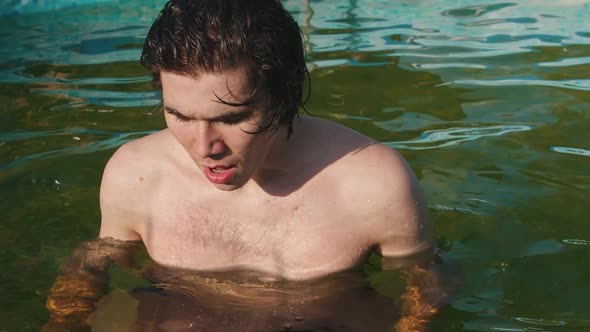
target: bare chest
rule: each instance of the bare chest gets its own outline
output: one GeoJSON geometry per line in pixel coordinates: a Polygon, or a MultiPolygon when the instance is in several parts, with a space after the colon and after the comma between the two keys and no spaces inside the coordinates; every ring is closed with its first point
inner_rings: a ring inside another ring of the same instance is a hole
{"type": "Polygon", "coordinates": [[[154,218],[144,229],[142,236],[152,258],[161,264],[199,270],[223,270],[235,268],[242,268],[262,271],[288,278],[301,279],[319,276],[353,267],[364,258],[371,246],[364,238],[358,227],[359,222],[351,219],[348,215],[329,202],[325,201],[312,203],[296,199],[277,199],[256,203],[217,204],[213,202],[183,202],[169,205],[153,214],[154,218]]]}

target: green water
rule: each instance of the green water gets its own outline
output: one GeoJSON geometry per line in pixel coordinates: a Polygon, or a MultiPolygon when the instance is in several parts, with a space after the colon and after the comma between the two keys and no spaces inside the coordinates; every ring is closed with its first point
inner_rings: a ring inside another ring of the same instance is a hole
{"type": "MultiPolygon", "coordinates": [[[[452,303],[444,308],[432,325],[434,331],[590,331],[590,111],[590,4],[579,1],[528,1],[482,4],[476,1],[286,1],[307,37],[313,91],[308,108],[313,115],[339,122],[398,149],[414,169],[427,195],[440,249],[460,263],[464,281],[452,303]]],[[[98,190],[103,166],[118,145],[164,126],[162,115],[157,111],[158,94],[152,91],[147,77],[137,61],[144,36],[161,3],[123,1],[118,5],[108,4],[31,15],[0,17],[0,331],[36,331],[48,317],[43,304],[60,264],[80,242],[95,238],[99,225],[98,190]]],[[[122,271],[111,285],[115,293],[143,282],[122,271]]],[[[387,285],[388,273],[373,272],[371,279],[387,285]]]]}

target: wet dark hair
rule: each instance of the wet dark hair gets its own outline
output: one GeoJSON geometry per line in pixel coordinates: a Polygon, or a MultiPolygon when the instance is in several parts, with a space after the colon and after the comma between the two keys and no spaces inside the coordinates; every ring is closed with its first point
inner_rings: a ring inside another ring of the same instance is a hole
{"type": "Polygon", "coordinates": [[[149,31],[145,41],[140,63],[152,73],[153,85],[161,87],[160,75],[162,71],[196,78],[202,73],[214,73],[246,66],[252,93],[248,98],[237,103],[224,101],[219,98],[219,102],[234,106],[249,106],[258,108],[266,113],[257,133],[268,131],[275,131],[284,126],[288,127],[288,135],[292,133],[292,123],[300,108],[304,107],[303,86],[304,79],[309,76],[306,67],[301,31],[294,19],[284,8],[279,0],[172,0],[167,2],[149,31]]]}

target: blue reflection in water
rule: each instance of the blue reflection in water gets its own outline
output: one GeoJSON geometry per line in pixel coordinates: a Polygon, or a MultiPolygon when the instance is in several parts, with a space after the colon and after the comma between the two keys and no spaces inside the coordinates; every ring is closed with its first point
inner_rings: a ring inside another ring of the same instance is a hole
{"type": "Polygon", "coordinates": [[[565,154],[568,154],[581,156],[590,157],[590,150],[579,148],[569,147],[557,146],[554,146],[550,147],[551,152],[552,151],[565,154]]]}
{"type": "MultiPolygon", "coordinates": [[[[106,136],[107,138],[89,143],[84,145],[80,145],[28,155],[0,165],[0,171],[22,166],[24,164],[32,161],[57,157],[68,155],[87,154],[102,150],[112,149],[120,146],[127,142],[134,140],[142,136],[148,135],[156,131],[145,131],[118,133],[109,132],[97,130],[81,129],[63,129],[61,130],[55,130],[39,132],[27,132],[5,133],[0,133],[0,141],[5,142],[9,141],[24,140],[43,137],[83,134],[89,134],[102,136],[106,136]]],[[[77,137],[73,136],[74,140],[77,137]]]]}
{"type": "Polygon", "coordinates": [[[451,128],[425,131],[419,138],[412,140],[389,142],[384,142],[384,144],[396,149],[419,150],[432,149],[450,146],[491,136],[499,136],[514,132],[527,131],[532,129],[532,127],[523,125],[515,126],[500,126],[495,126],[471,128],[451,128]]]}

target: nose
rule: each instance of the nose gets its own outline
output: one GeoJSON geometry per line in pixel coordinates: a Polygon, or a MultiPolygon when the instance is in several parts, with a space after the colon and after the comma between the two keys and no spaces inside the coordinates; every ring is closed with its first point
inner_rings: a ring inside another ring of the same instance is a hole
{"type": "Polygon", "coordinates": [[[196,138],[194,144],[194,150],[200,158],[206,158],[222,154],[225,150],[225,145],[221,138],[221,136],[215,129],[212,124],[206,121],[201,121],[198,125],[196,138]]]}

